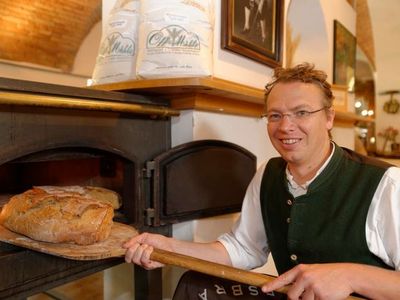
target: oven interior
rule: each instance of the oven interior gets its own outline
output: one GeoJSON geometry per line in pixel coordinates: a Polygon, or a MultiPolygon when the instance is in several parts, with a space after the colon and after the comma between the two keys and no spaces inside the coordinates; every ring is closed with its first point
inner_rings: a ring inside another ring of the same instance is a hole
{"type": "Polygon", "coordinates": [[[138,221],[133,218],[136,214],[130,200],[134,197],[135,181],[135,163],[117,155],[97,149],[84,148],[78,147],[69,147],[42,151],[25,156],[4,164],[0,166],[0,180],[3,184],[0,187],[0,206],[8,201],[11,196],[17,194],[21,193],[35,186],[96,186],[106,188],[115,191],[120,195],[121,203],[121,207],[115,213],[114,220],[123,223],[134,223],[138,221]]]}

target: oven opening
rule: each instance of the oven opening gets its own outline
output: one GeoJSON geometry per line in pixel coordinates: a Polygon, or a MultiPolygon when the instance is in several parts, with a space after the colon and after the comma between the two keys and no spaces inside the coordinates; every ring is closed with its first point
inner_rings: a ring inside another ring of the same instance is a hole
{"type": "Polygon", "coordinates": [[[135,164],[128,160],[115,154],[101,150],[88,148],[63,148],[47,150],[24,156],[4,164],[0,166],[0,180],[2,183],[0,187],[0,206],[3,206],[8,201],[11,196],[21,193],[35,186],[68,186],[72,185],[85,186],[94,186],[106,188],[114,191],[119,194],[121,201],[121,207],[115,211],[115,215],[114,220],[122,223],[135,222],[135,207],[134,203],[135,187],[135,164]]]}

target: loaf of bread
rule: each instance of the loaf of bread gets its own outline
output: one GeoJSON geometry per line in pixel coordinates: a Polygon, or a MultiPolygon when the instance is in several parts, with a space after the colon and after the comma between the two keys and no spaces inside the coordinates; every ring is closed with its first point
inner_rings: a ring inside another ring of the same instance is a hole
{"type": "Polygon", "coordinates": [[[25,235],[35,240],[56,243],[73,243],[81,245],[88,245],[104,240],[110,235],[111,229],[113,223],[114,209],[109,203],[101,202],[89,197],[83,197],[76,193],[69,192],[63,193],[49,193],[44,189],[35,187],[21,194],[13,196],[7,204],[2,209],[0,215],[0,223],[8,229],[17,233],[25,235]]]}
{"type": "Polygon", "coordinates": [[[121,204],[121,200],[119,194],[111,190],[104,188],[100,187],[88,186],[79,186],[76,185],[72,186],[39,186],[35,187],[45,191],[50,194],[58,195],[62,196],[73,195],[77,195],[81,196],[85,198],[91,198],[102,202],[109,203],[116,209],[120,208],[121,204]]]}

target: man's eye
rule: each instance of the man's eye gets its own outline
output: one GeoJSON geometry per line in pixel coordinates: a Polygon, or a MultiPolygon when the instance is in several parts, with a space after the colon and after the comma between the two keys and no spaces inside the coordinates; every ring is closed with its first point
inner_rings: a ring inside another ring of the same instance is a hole
{"type": "Polygon", "coordinates": [[[274,114],[269,114],[268,117],[269,120],[272,121],[276,121],[281,119],[281,115],[277,113],[272,113],[274,114]]]}
{"type": "Polygon", "coordinates": [[[294,113],[296,117],[300,117],[298,118],[304,117],[309,115],[309,112],[304,110],[299,110],[301,111],[297,111],[294,113]]]}

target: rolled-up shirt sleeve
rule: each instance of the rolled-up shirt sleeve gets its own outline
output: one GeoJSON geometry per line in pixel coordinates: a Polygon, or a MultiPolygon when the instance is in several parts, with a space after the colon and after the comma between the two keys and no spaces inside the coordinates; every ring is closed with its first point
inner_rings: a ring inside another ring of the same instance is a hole
{"type": "Polygon", "coordinates": [[[373,198],[368,213],[366,225],[366,237],[368,246],[371,252],[381,258],[384,262],[398,271],[400,270],[400,168],[390,167],[386,172],[382,178],[373,198]]]}
{"type": "Polygon", "coordinates": [[[258,170],[248,187],[246,193],[242,206],[241,214],[231,231],[220,236],[218,239],[224,246],[229,254],[233,266],[237,268],[246,269],[251,269],[262,266],[266,263],[269,251],[261,210],[260,199],[260,187],[265,167],[265,163],[258,170]]]}

